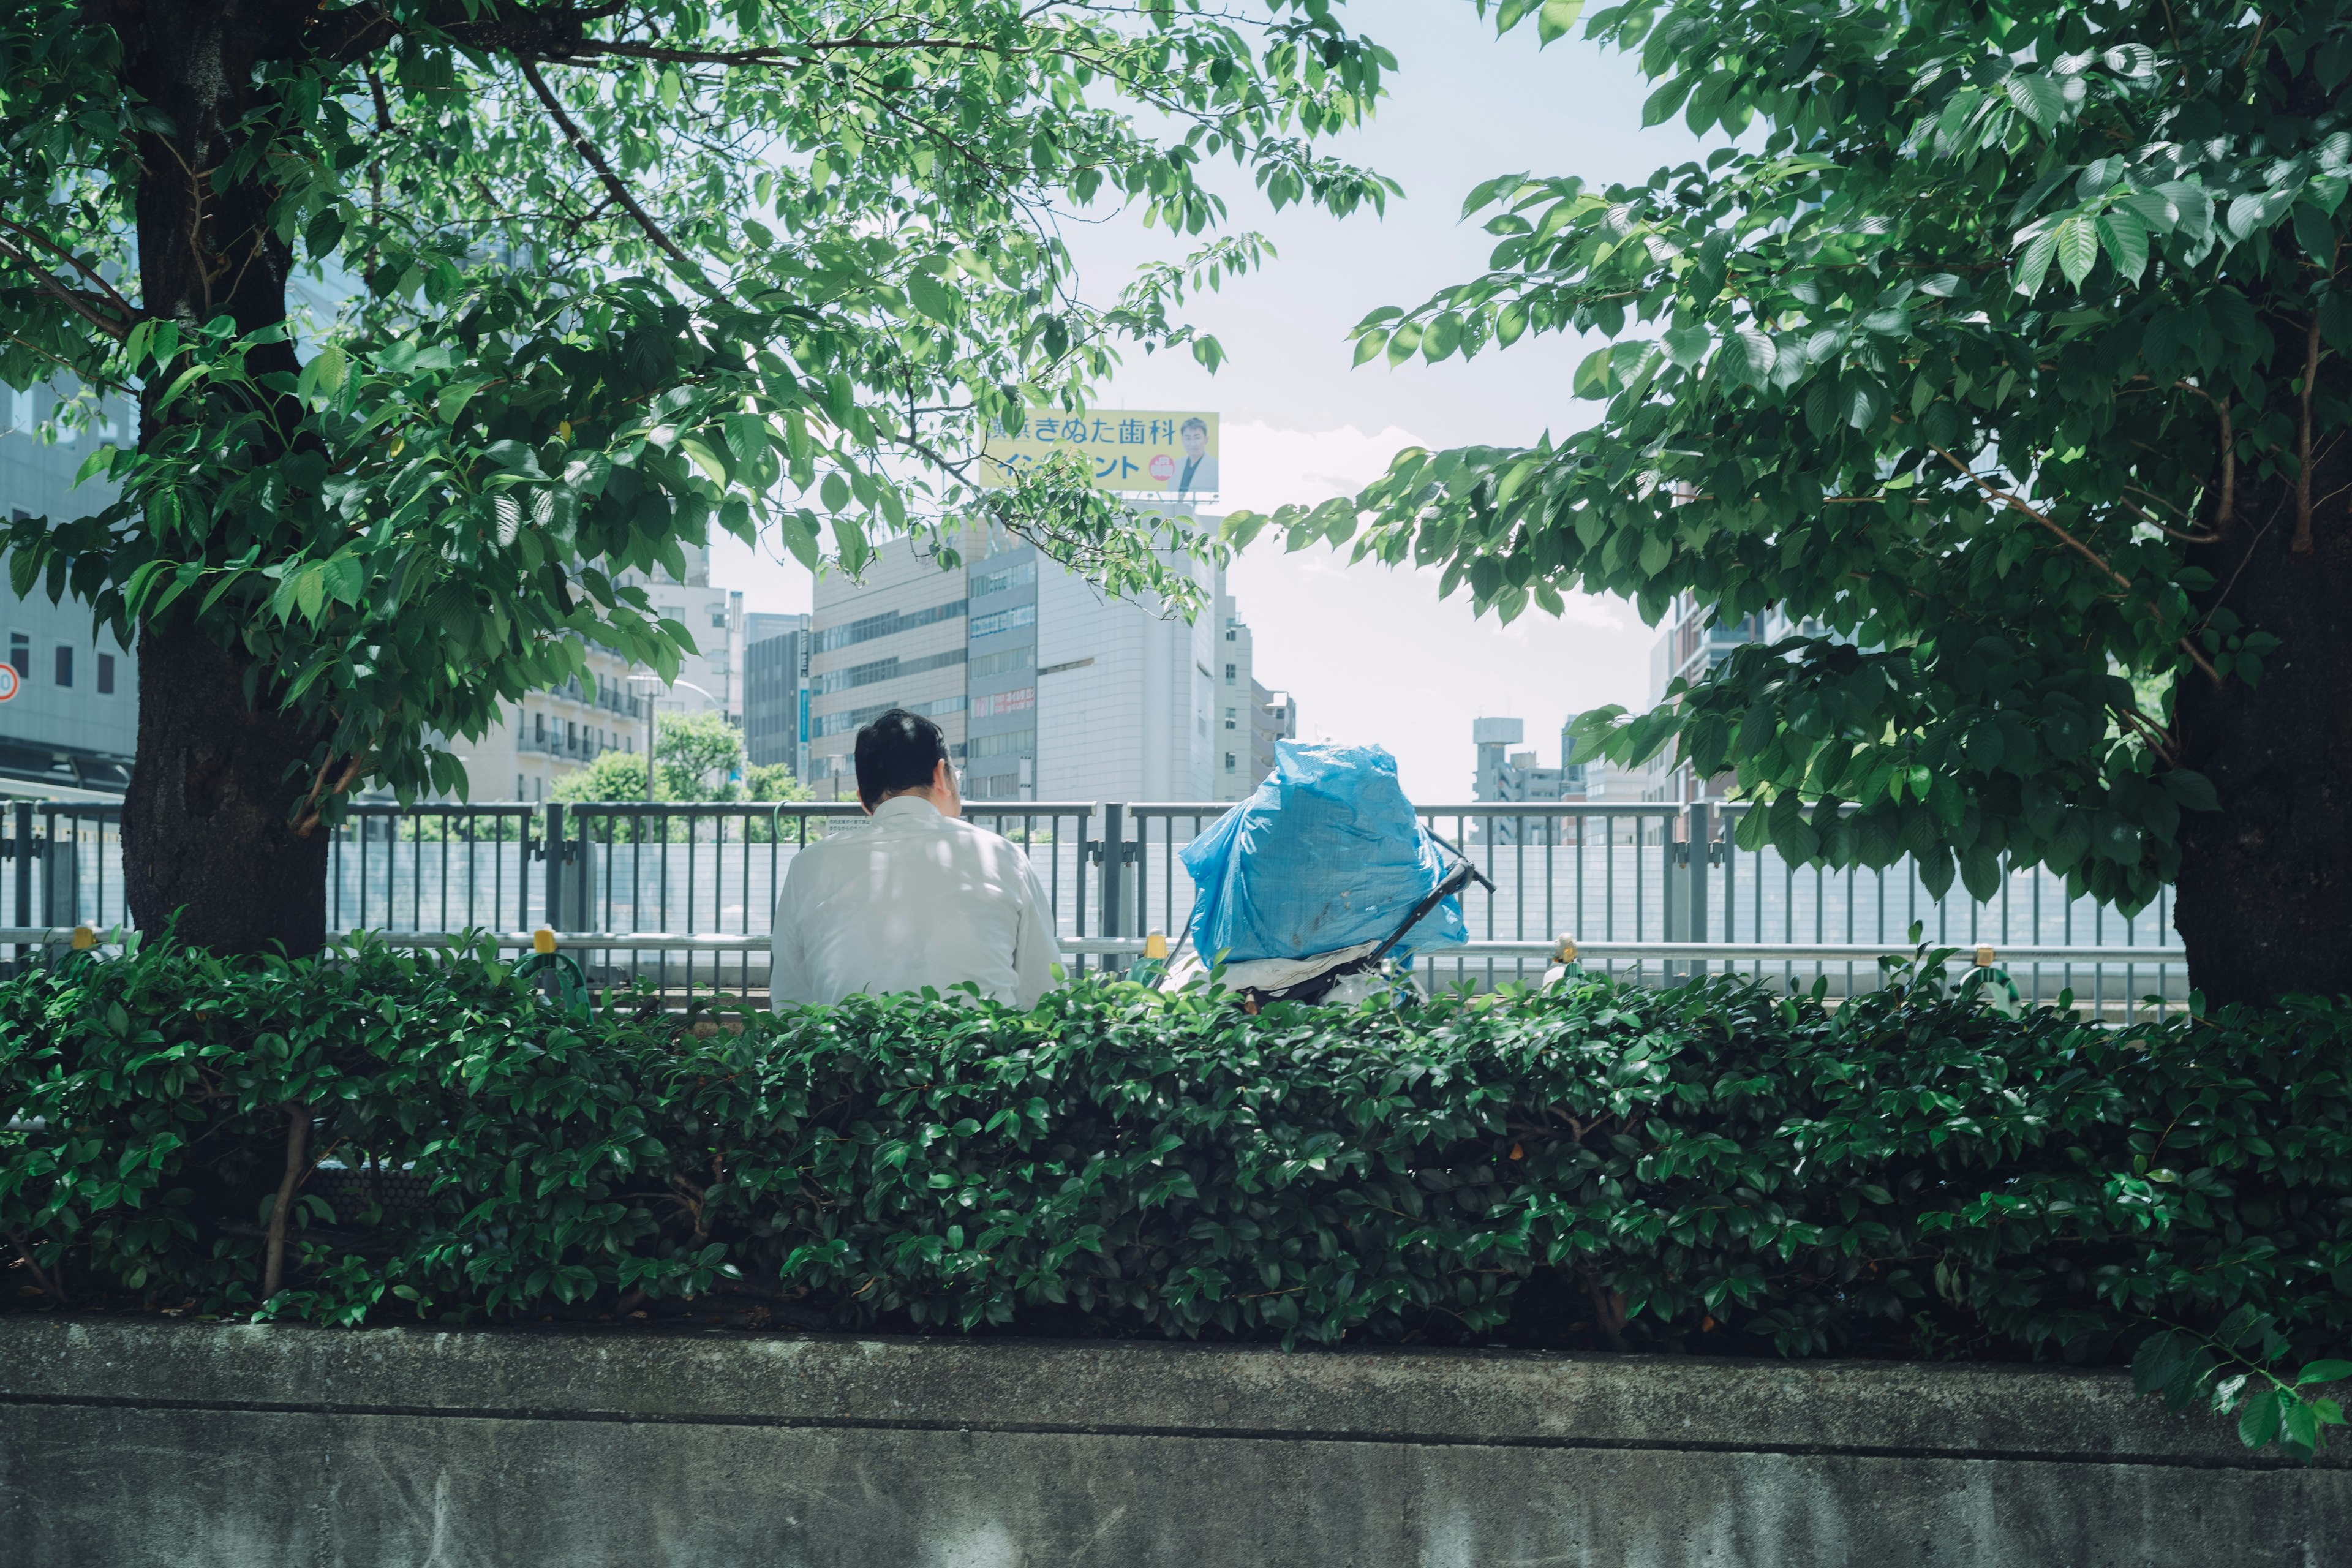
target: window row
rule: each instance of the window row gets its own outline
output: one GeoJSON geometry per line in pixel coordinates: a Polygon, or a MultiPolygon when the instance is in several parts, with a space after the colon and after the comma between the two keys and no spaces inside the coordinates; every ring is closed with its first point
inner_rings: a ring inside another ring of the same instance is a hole
{"type": "MultiPolygon", "coordinates": [[[[70,645],[55,645],[51,663],[51,684],[59,689],[72,689],[77,685],[78,650],[70,645]]],[[[13,632],[9,637],[8,661],[22,683],[28,684],[32,681],[32,651],[29,635],[13,632]]],[[[117,690],[116,655],[98,651],[94,656],[94,691],[100,695],[113,695],[117,690]]]]}

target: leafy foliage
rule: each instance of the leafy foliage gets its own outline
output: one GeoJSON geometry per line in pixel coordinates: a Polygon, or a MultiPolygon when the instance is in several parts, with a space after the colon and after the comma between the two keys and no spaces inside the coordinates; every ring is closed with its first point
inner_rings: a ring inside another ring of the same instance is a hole
{"type": "Polygon", "coordinates": [[[1253,1017],[1223,997],[1097,981],[1053,994],[1036,1012],[914,995],[726,1021],[551,1008],[495,962],[361,950],[314,961],[231,961],[152,945],[133,958],[24,976],[0,990],[0,1106],[33,1130],[0,1152],[0,1224],[61,1295],[334,1321],[611,1313],[708,1296],[835,1323],[1344,1342],[1397,1339],[2104,1360],[2190,1329],[2266,1367],[2344,1356],[2352,1333],[2352,1011],[2310,1002],[2116,1031],[2050,1009],[2005,1017],[1931,963],[1837,1010],[1726,979],[1656,993],[1579,976],[1543,992],[1352,1012],[1277,1005],[1253,1017]],[[345,1173],[313,1172],[291,1210],[286,1286],[262,1300],[264,1236],[283,1168],[290,1110],[345,1173]],[[365,1172],[416,1177],[430,1188],[416,1206],[379,1206],[365,1172]]]}
{"type": "MultiPolygon", "coordinates": [[[[1738,140],[1636,184],[1511,174],[1477,185],[1464,205],[1496,238],[1489,271],[1411,309],[1377,310],[1357,328],[1358,361],[1465,358],[1544,331],[1601,335],[1572,378],[1597,422],[1528,447],[1409,451],[1360,496],[1230,522],[1242,542],[1269,524],[1378,560],[1431,564],[1506,618],[1579,589],[1627,595],[1654,622],[1679,595],[1723,625],[1778,611],[1797,635],[1746,649],[1640,721],[1594,712],[1582,735],[1629,764],[1666,748],[1773,808],[1748,820],[1790,860],[1881,866],[1908,848],[1939,897],[1955,875],[1985,898],[2002,866],[2049,865],[2078,889],[2136,909],[2179,870],[2180,814],[2215,807],[2210,781],[2184,766],[2169,695],[2177,679],[2249,688],[2282,652],[2272,632],[2243,624],[2194,550],[2239,526],[2310,549],[2315,472],[2352,415],[2331,363],[2352,342],[2337,268],[2352,163],[2352,14],[2335,2],[2263,9],[2206,3],[1844,5],[1640,0],[1594,11],[1585,33],[1633,54],[1655,85],[1643,116],[1738,140]],[[2266,520],[2234,510],[2263,486],[2278,504],[2266,520]]],[[[1547,42],[1580,8],[1542,6],[1547,42]]],[[[1537,9],[1511,0],[1496,6],[1506,31],[1537,9]]]]}
{"type": "Polygon", "coordinates": [[[1035,404],[1077,405],[1129,344],[1220,356],[1177,317],[1187,292],[1257,264],[1266,247],[1252,235],[1210,236],[1224,212],[1208,171],[1228,159],[1273,198],[1348,212],[1393,187],[1314,148],[1368,111],[1391,58],[1336,24],[1328,0],[1273,0],[1238,11],[1003,0],[910,0],[881,11],[833,0],[544,6],[400,0],[301,10],[28,0],[1,16],[0,381],[112,389],[141,398],[140,437],[86,465],[121,487],[119,501],[85,518],[22,520],[5,535],[15,585],[81,597],[127,641],[141,622],[182,614],[253,661],[248,691],[312,720],[326,809],[375,778],[406,796],[465,784],[438,736],[479,735],[504,703],[583,673],[589,643],[671,676],[689,632],[657,616],[637,580],[718,528],[856,570],[878,532],[926,531],[952,510],[978,510],[1120,589],[1188,590],[1154,545],[1206,546],[1177,522],[1137,520],[1062,471],[984,495],[969,487],[982,437],[1035,404]],[[1081,300],[1056,222],[1086,205],[1130,205],[1195,248],[1146,268],[1113,302],[1081,300]],[[288,318],[282,285],[304,279],[344,306],[330,319],[288,318]],[[184,40],[200,33],[239,66],[192,67],[184,40]]]}

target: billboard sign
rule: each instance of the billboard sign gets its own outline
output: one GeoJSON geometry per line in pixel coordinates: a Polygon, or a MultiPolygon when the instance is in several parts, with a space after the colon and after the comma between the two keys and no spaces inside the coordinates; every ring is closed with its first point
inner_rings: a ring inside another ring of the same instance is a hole
{"type": "Polygon", "coordinates": [[[1219,416],[1216,413],[1192,411],[1106,411],[1080,414],[1033,407],[1019,437],[993,432],[984,446],[977,482],[991,487],[1007,486],[1023,469],[1036,467],[1058,450],[1083,459],[1094,484],[1102,489],[1190,500],[1216,494],[1219,489],[1219,416]]]}

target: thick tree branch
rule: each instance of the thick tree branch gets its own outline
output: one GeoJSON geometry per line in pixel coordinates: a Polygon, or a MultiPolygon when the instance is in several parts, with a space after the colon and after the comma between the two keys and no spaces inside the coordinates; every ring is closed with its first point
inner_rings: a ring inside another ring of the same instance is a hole
{"type": "Polygon", "coordinates": [[[688,279],[709,293],[712,289],[699,268],[638,204],[602,154],[571,118],[530,58],[517,58],[518,68],[580,158],[593,170],[615,201],[661,248],[681,266],[688,279]]]}
{"type": "Polygon", "coordinates": [[[289,1121],[285,1164],[268,1229],[262,1298],[265,1302],[278,1294],[283,1285],[285,1240],[289,1216],[298,1188],[310,1167],[305,1156],[310,1117],[308,1107],[299,1102],[289,1102],[283,1108],[289,1121]]]}
{"type": "Polygon", "coordinates": [[[2321,331],[2318,313],[2315,310],[2307,331],[2305,357],[2300,396],[2298,432],[2298,471],[2295,489],[2297,524],[2289,550],[2295,554],[2311,554],[2314,550],[2311,480],[2313,464],[2312,443],[2312,405],[2321,353],[2321,331]]]}
{"type": "Polygon", "coordinates": [[[62,259],[98,289],[110,304],[133,324],[143,317],[143,313],[121,294],[99,271],[83,261],[70,251],[37,231],[1,216],[0,224],[20,235],[62,259]]]}
{"type": "Polygon", "coordinates": [[[104,311],[108,302],[70,288],[54,277],[32,257],[5,239],[0,239],[0,257],[15,262],[30,274],[35,284],[67,305],[92,327],[119,342],[125,340],[138,317],[135,311],[131,322],[118,322],[104,311]]]}
{"type": "MultiPolygon", "coordinates": [[[[2108,562],[2047,515],[2011,493],[1994,487],[1951,452],[1931,444],[1930,447],[1990,497],[2036,521],[2065,544],[2098,568],[2116,584],[2128,591],[2132,583],[2108,562]]],[[[2222,681],[2218,670],[2189,637],[2179,637],[2177,646],[2218,685],[2222,681]]]]}

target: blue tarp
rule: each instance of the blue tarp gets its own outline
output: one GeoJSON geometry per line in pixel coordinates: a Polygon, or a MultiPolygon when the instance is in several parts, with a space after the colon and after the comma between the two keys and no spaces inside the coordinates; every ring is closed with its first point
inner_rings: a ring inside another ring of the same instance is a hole
{"type": "MultiPolygon", "coordinates": [[[[1387,937],[1441,881],[1452,861],[1425,832],[1398,782],[1394,759],[1384,748],[1307,743],[1276,742],[1276,768],[1251,798],[1239,804],[1179,853],[1197,889],[1191,930],[1193,950],[1206,963],[1308,957],[1387,937]]],[[[1467,940],[1458,899],[1450,897],[1418,923],[1393,952],[1398,956],[1467,940]]]]}

